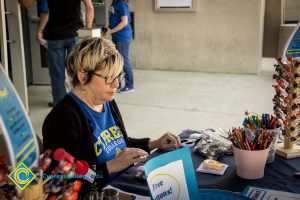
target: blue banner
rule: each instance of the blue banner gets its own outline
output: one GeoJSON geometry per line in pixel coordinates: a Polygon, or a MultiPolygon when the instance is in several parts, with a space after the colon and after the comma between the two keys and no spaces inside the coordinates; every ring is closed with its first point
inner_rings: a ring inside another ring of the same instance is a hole
{"type": "Polygon", "coordinates": [[[286,44],[283,53],[284,56],[285,54],[285,57],[291,57],[295,58],[296,57],[300,57],[300,31],[299,27],[300,23],[298,23],[286,44]]]}
{"type": "Polygon", "coordinates": [[[0,63],[0,134],[3,134],[6,144],[10,160],[13,167],[16,167],[22,161],[26,166],[30,167],[36,163],[39,155],[39,152],[35,134],[23,105],[19,97],[10,80],[5,73],[3,68],[0,63]]]}

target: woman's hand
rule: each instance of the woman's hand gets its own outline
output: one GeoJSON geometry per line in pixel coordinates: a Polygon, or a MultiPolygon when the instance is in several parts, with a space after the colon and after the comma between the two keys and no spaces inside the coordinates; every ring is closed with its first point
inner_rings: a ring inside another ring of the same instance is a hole
{"type": "Polygon", "coordinates": [[[104,27],[106,28],[106,33],[105,31],[104,35],[111,35],[113,33],[111,29],[108,27],[104,27]]]}
{"type": "Polygon", "coordinates": [[[45,41],[43,37],[43,30],[38,30],[36,35],[36,39],[39,44],[41,44],[45,43],[45,41]]]}
{"type": "Polygon", "coordinates": [[[178,136],[173,134],[169,132],[166,133],[158,139],[156,140],[150,140],[148,144],[150,150],[157,149],[155,148],[162,149],[168,149],[173,148],[178,149],[181,145],[180,138],[178,136]]]}
{"type": "Polygon", "coordinates": [[[146,161],[148,156],[148,153],[141,149],[137,148],[125,148],[119,155],[112,160],[107,162],[106,164],[107,164],[108,173],[110,173],[119,172],[125,169],[131,165],[135,163],[138,163],[146,161]]]}

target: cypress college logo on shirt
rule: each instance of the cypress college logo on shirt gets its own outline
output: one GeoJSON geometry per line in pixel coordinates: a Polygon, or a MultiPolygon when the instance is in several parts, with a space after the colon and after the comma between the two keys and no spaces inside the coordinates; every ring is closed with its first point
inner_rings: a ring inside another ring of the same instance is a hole
{"type": "Polygon", "coordinates": [[[97,158],[98,162],[106,162],[115,158],[122,150],[126,148],[126,143],[122,132],[115,122],[111,112],[109,102],[105,102],[103,105],[103,112],[99,112],[95,111],[82,102],[81,100],[72,93],[70,95],[78,104],[83,112],[87,117],[90,121],[92,125],[92,140],[94,144],[94,148],[97,158]]]}
{"type": "Polygon", "coordinates": [[[101,157],[103,153],[104,155],[103,156],[113,158],[117,156],[125,147],[126,146],[125,142],[124,137],[118,126],[113,126],[101,132],[97,138],[96,142],[94,144],[95,151],[98,158],[101,157]]]}

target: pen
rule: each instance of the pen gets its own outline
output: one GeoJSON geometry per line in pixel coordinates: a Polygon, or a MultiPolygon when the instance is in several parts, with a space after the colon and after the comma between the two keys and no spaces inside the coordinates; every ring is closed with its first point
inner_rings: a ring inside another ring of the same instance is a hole
{"type": "Polygon", "coordinates": [[[300,178],[300,172],[295,172],[294,175],[294,177],[299,178],[300,178]]]}
{"type": "Polygon", "coordinates": [[[243,143],[245,150],[251,150],[249,149],[248,149],[248,145],[247,147],[246,142],[243,143]]]}
{"type": "Polygon", "coordinates": [[[248,141],[246,139],[246,142],[245,142],[248,149],[249,150],[251,151],[252,149],[250,146],[248,141]]]}

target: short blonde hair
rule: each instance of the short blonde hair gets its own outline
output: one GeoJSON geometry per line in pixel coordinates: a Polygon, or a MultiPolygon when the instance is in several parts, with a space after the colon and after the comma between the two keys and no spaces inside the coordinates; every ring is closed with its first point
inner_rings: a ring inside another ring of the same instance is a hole
{"type": "Polygon", "coordinates": [[[75,46],[68,59],[67,64],[67,71],[69,76],[73,79],[72,83],[74,87],[80,84],[77,75],[77,71],[83,71],[87,73],[87,78],[85,84],[89,83],[95,71],[101,71],[101,75],[105,77],[114,77],[118,76],[121,72],[123,68],[123,59],[120,53],[116,49],[114,44],[109,40],[102,38],[98,38],[86,37],[80,42],[75,46]]]}

